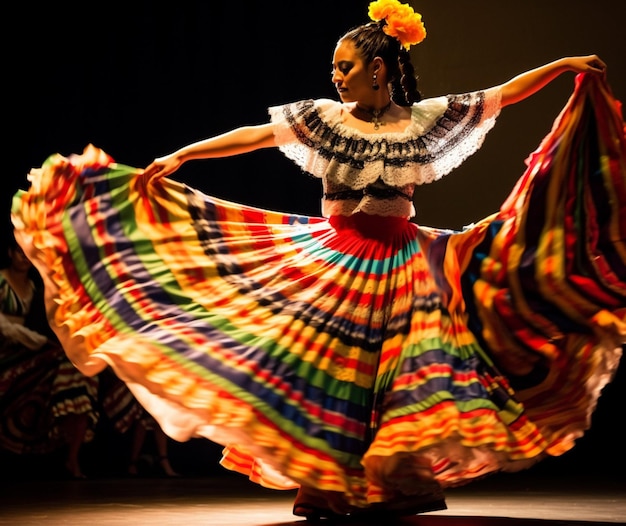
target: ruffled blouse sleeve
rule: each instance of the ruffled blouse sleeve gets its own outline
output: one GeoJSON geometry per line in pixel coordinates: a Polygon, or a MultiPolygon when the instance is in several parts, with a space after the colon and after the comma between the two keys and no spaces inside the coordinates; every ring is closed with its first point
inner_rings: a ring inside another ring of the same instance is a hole
{"type": "Polygon", "coordinates": [[[317,177],[323,177],[358,190],[381,179],[385,184],[397,187],[409,184],[424,184],[440,178],[459,165],[468,157],[480,148],[487,133],[493,126],[501,108],[501,97],[499,87],[487,90],[458,95],[451,95],[427,99],[413,105],[411,123],[404,132],[394,132],[367,134],[343,125],[341,117],[341,103],[327,99],[306,100],[269,108],[271,120],[276,125],[275,136],[279,149],[305,171],[317,177]]]}

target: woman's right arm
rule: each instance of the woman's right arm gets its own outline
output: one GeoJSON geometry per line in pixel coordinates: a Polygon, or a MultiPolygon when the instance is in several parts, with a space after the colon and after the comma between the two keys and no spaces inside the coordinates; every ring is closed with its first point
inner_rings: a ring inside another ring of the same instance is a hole
{"type": "Polygon", "coordinates": [[[225,133],[187,145],[168,155],[156,159],[144,169],[143,177],[147,179],[164,177],[174,172],[184,163],[190,160],[231,156],[249,152],[262,148],[275,146],[274,133],[274,126],[271,122],[263,125],[241,127],[225,133]]]}

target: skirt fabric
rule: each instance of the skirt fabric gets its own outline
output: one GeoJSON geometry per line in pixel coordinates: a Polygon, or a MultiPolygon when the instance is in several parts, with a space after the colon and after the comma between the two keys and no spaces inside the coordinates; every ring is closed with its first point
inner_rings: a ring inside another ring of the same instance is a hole
{"type": "Polygon", "coordinates": [[[217,199],[169,179],[143,182],[140,170],[115,163],[110,156],[90,144],[81,155],[53,155],[29,176],[30,188],[15,195],[12,214],[16,237],[45,280],[49,318],[67,354],[82,372],[93,376],[109,365],[173,439],[204,437],[224,445],[223,465],[269,487],[283,489],[305,485],[343,493],[351,504],[361,506],[460,484],[495,471],[524,469],[545,456],[566,453],[588,427],[601,390],[615,373],[626,334],[626,145],[619,105],[601,80],[580,75],[574,93],[500,211],[459,232],[421,227],[404,219],[361,215],[326,219],[271,211],[217,199]]]}

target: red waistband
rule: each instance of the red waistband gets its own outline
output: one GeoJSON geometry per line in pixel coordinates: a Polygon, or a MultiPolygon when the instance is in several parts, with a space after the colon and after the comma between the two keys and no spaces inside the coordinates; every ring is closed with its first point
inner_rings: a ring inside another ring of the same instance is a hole
{"type": "Polygon", "coordinates": [[[384,216],[367,214],[363,212],[358,212],[349,216],[338,215],[329,217],[329,222],[337,231],[344,230],[355,230],[365,237],[380,239],[387,239],[415,226],[407,218],[394,216],[384,216]]]}

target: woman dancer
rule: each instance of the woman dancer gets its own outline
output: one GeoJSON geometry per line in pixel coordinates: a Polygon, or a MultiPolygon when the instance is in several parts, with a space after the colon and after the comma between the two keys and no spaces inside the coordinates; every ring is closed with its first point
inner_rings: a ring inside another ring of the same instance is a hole
{"type": "Polygon", "coordinates": [[[404,515],[445,508],[442,489],[497,471],[524,469],[547,455],[562,455],[586,429],[601,390],[615,370],[626,334],[623,320],[626,290],[624,249],[625,153],[622,119],[604,81],[605,65],[596,55],[562,58],[483,91],[421,100],[408,50],[426,36],[420,15],[396,0],[378,0],[369,5],[370,22],[341,37],[334,52],[332,80],[342,101],[307,100],[270,109],[271,123],[245,127],[183,147],[139,170],[116,164],[108,155],[90,145],[81,156],[53,156],[31,175],[31,189],[16,196],[12,216],[20,241],[45,276],[50,317],[66,351],[85,373],[95,374],[109,363],[169,435],[179,440],[201,435],[225,446],[222,464],[274,489],[300,488],[293,513],[310,518],[373,512],[404,515]],[[440,231],[411,223],[413,187],[439,179],[479,148],[502,108],[525,99],[565,72],[579,73],[575,93],[502,209],[462,232],[440,231]],[[215,199],[165,177],[190,160],[233,155],[275,146],[323,183],[322,218],[280,213],[215,199]]]}

